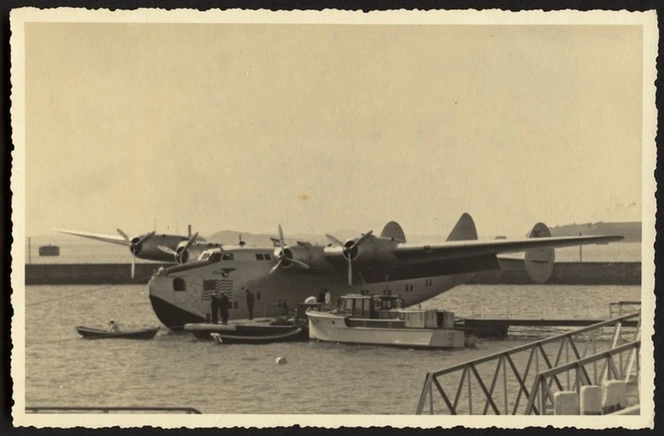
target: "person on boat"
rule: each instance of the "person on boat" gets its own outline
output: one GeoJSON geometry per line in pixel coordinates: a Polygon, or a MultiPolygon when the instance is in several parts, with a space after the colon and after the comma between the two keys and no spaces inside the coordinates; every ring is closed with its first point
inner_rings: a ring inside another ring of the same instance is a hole
{"type": "Polygon", "coordinates": [[[120,331],[119,325],[113,320],[111,320],[109,321],[108,332],[115,333],[121,332],[120,331]]]}
{"type": "Polygon", "coordinates": [[[251,320],[253,319],[254,297],[254,296],[251,292],[247,287],[246,292],[247,305],[248,315],[248,319],[251,320]]]}
{"type": "Polygon", "coordinates": [[[222,323],[223,325],[227,325],[228,320],[229,316],[229,311],[230,303],[228,298],[226,294],[222,294],[222,295],[219,301],[219,309],[221,317],[222,323]]]}
{"type": "Polygon", "coordinates": [[[325,298],[325,304],[329,306],[332,302],[332,298],[331,294],[329,290],[325,289],[325,295],[324,300],[325,298]]]}
{"type": "Polygon", "coordinates": [[[216,293],[211,296],[211,317],[213,325],[218,323],[219,305],[219,298],[216,294],[216,293]]]}
{"type": "Polygon", "coordinates": [[[322,289],[319,294],[317,300],[318,303],[324,303],[325,301],[325,291],[326,290],[322,289]]]}

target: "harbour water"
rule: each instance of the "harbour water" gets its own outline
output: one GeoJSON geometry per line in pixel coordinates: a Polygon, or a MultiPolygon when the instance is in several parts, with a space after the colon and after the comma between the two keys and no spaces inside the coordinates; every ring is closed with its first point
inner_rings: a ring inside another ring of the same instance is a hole
{"type": "MultiPolygon", "coordinates": [[[[161,331],[153,341],[116,340],[92,341],[81,339],[73,328],[78,325],[104,327],[110,318],[119,321],[124,328],[160,325],[149,304],[146,286],[29,286],[26,290],[26,406],[182,406],[198,408],[202,413],[347,414],[414,414],[426,373],[529,342],[554,333],[550,330],[520,329],[503,340],[481,340],[475,348],[459,350],[418,350],[387,347],[308,342],[261,345],[222,345],[196,340],[189,334],[161,331]],[[277,356],[287,357],[288,365],[275,365],[277,356]]],[[[608,318],[609,303],[624,300],[640,301],[641,288],[637,286],[507,286],[464,285],[422,304],[453,311],[458,315],[509,318],[608,318]]]]}

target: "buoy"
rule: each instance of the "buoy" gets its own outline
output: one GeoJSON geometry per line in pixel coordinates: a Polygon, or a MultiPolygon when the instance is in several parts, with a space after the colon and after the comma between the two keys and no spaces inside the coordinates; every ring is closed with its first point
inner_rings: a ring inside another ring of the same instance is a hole
{"type": "Polygon", "coordinates": [[[277,357],[275,361],[278,365],[287,364],[287,359],[284,357],[277,357]]]}

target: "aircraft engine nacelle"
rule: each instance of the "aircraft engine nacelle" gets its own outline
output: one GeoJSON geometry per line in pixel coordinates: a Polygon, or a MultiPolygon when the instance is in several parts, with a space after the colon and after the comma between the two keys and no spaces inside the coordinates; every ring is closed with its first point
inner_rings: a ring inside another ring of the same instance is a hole
{"type": "MultiPolygon", "coordinates": [[[[552,248],[539,248],[525,251],[524,262],[525,269],[533,282],[540,284],[545,283],[551,276],[553,272],[555,257],[555,250],[552,248]]],[[[528,235],[529,238],[550,237],[551,233],[546,225],[540,222],[536,224],[528,235]]]]}
{"type": "Polygon", "coordinates": [[[334,271],[334,266],[327,262],[324,252],[324,247],[317,246],[293,245],[284,247],[283,254],[281,248],[275,249],[274,254],[275,259],[280,259],[279,266],[284,269],[292,269],[306,271],[310,273],[317,273],[334,271]],[[306,265],[308,268],[303,268],[302,265],[306,265]]]}
{"type": "Polygon", "coordinates": [[[275,249],[274,254],[274,258],[281,259],[280,264],[280,268],[288,269],[296,266],[298,261],[309,266],[310,262],[310,258],[309,249],[306,247],[296,245],[294,246],[287,246],[282,249],[280,248],[275,249]]]}
{"type": "Polygon", "coordinates": [[[394,255],[393,250],[398,241],[374,237],[365,239],[360,244],[355,244],[355,240],[349,240],[344,243],[344,249],[343,253],[346,260],[350,259],[355,265],[364,265],[369,266],[375,263],[379,262],[383,265],[399,261],[394,255]]]}
{"type": "Polygon", "coordinates": [[[135,257],[160,261],[169,262],[173,260],[173,258],[159,249],[160,240],[158,235],[153,237],[135,237],[130,241],[129,250],[135,257]]]}
{"type": "Polygon", "coordinates": [[[175,259],[178,264],[184,264],[188,262],[197,260],[205,250],[219,247],[219,244],[213,243],[196,243],[192,245],[187,249],[188,240],[187,242],[186,240],[179,243],[175,251],[175,259]]]}

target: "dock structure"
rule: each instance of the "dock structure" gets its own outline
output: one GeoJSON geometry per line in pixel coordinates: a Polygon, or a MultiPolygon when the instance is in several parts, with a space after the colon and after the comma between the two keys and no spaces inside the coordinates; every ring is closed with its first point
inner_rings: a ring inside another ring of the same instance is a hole
{"type": "Polygon", "coordinates": [[[55,406],[30,406],[25,408],[26,413],[53,414],[62,413],[92,413],[96,414],[101,413],[105,414],[114,413],[128,414],[129,413],[158,413],[195,414],[202,414],[198,409],[190,407],[169,407],[147,406],[123,406],[117,407],[113,406],[85,407],[55,406]]]}
{"type": "Polygon", "coordinates": [[[527,344],[437,371],[427,373],[416,410],[416,414],[503,414],[507,415],[552,414],[599,414],[638,409],[640,330],[640,310],[576,330],[527,344]]]}

